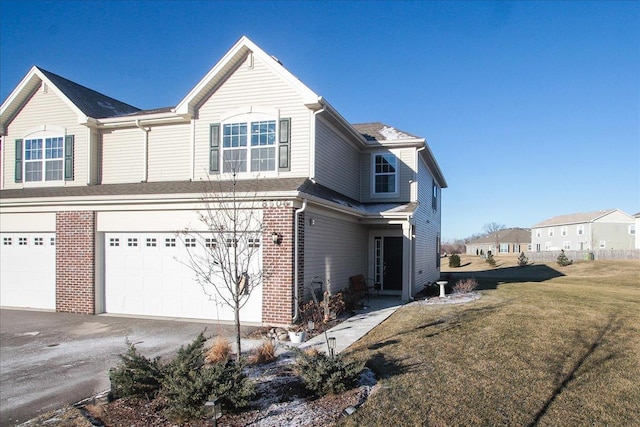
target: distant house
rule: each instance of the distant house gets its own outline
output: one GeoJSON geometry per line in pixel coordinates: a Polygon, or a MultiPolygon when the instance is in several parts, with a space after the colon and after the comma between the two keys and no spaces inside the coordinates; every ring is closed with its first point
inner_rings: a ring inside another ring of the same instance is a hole
{"type": "Polygon", "coordinates": [[[487,254],[489,250],[494,255],[518,254],[526,251],[530,249],[531,239],[531,230],[523,228],[508,228],[491,233],[474,241],[467,243],[466,248],[466,253],[470,255],[474,255],[487,254]]]}
{"type": "MultiPolygon", "coordinates": [[[[297,315],[299,304],[312,296],[306,287],[316,275],[322,278],[330,292],[337,292],[349,285],[348,277],[361,274],[375,281],[382,293],[408,300],[440,276],[441,190],[448,185],[425,139],[382,123],[350,124],[332,106],[246,37],[242,37],[175,107],[144,111],[34,66],[0,107],[0,131],[3,164],[0,186],[0,305],[92,314],[100,313],[233,320],[233,312],[205,297],[192,272],[184,266],[188,249],[196,244],[176,237],[176,231],[188,228],[207,231],[197,212],[208,201],[214,214],[225,215],[223,207],[212,202],[210,180],[228,185],[232,171],[236,171],[241,202],[262,222],[239,248],[259,248],[253,269],[264,272],[259,288],[253,293],[241,315],[241,322],[287,324],[297,315]]],[[[206,248],[216,248],[217,240],[207,239],[206,248]]],[[[221,187],[217,195],[230,196],[221,187]]],[[[230,234],[224,244],[234,244],[230,234]]]]}
{"type": "Polygon", "coordinates": [[[569,214],[553,217],[534,225],[531,230],[532,251],[585,250],[612,249],[634,249],[636,245],[636,239],[635,232],[637,219],[619,209],[612,209],[593,212],[569,214]]]}
{"type": "Polygon", "coordinates": [[[640,249],[640,235],[637,230],[640,230],[640,212],[639,212],[634,215],[635,220],[635,224],[633,229],[633,233],[635,236],[635,249],[640,249]]]}

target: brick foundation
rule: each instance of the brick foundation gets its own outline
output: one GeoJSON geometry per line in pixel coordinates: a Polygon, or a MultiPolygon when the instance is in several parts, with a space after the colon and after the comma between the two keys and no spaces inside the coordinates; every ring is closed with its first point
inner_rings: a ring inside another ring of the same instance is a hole
{"type": "Polygon", "coordinates": [[[95,244],[96,216],[94,211],[73,211],[69,212],[57,212],[56,217],[56,311],[89,314],[95,314],[95,244]]]}
{"type": "MultiPolygon", "coordinates": [[[[262,315],[263,323],[278,325],[290,324],[294,314],[294,246],[295,209],[290,207],[265,207],[263,211],[263,248],[262,252],[263,260],[263,288],[262,315]],[[278,245],[273,243],[271,234],[275,231],[282,235],[282,242],[278,245]]],[[[300,214],[300,230],[304,230],[304,214],[300,214]]],[[[299,257],[299,271],[304,271],[303,264],[303,257],[299,257]]],[[[300,247],[303,247],[304,234],[300,233],[299,237],[300,247]]],[[[301,274],[299,280],[300,289],[303,289],[302,276],[301,274]]],[[[303,248],[300,249],[303,254],[303,248]]]]}

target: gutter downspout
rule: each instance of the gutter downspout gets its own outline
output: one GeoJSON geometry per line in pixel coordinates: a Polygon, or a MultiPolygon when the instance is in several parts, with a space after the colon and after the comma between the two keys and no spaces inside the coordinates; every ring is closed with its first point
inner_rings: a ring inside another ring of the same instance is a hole
{"type": "Polygon", "coordinates": [[[313,112],[312,119],[312,126],[310,134],[310,148],[309,177],[311,181],[315,183],[315,151],[316,143],[315,145],[316,137],[316,123],[317,115],[325,111],[325,107],[313,112]]]}
{"type": "Polygon", "coordinates": [[[136,126],[145,132],[144,142],[143,159],[143,177],[142,182],[148,182],[148,134],[150,130],[150,127],[144,128],[140,123],[140,119],[135,121],[136,126]]]}
{"type": "Polygon", "coordinates": [[[294,316],[291,323],[295,323],[299,317],[299,277],[298,273],[299,265],[299,215],[305,211],[307,207],[307,200],[306,197],[303,201],[302,207],[295,211],[295,225],[294,237],[294,274],[294,316]]]}

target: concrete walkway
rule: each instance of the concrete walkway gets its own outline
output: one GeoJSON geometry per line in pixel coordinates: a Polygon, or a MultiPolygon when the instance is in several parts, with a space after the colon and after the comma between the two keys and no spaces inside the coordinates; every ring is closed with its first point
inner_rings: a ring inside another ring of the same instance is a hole
{"type": "Polygon", "coordinates": [[[356,315],[351,317],[327,331],[327,335],[323,334],[318,335],[298,346],[302,349],[309,348],[316,348],[318,351],[327,352],[327,346],[326,337],[336,337],[336,354],[345,350],[394,313],[400,307],[404,304],[399,297],[382,297],[373,297],[365,303],[365,309],[356,311],[356,315]]]}

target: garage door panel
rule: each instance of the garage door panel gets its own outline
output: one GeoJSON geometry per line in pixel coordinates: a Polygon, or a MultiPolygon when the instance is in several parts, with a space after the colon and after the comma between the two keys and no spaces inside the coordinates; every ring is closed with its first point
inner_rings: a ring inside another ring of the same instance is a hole
{"type": "MultiPolygon", "coordinates": [[[[188,265],[188,253],[183,242],[172,233],[105,233],[105,307],[107,312],[115,313],[173,317],[233,320],[233,310],[208,299],[195,278],[195,274],[188,265]],[[110,246],[110,242],[117,240],[120,246],[110,246]]],[[[262,299],[259,287],[251,296],[251,300],[241,313],[242,321],[261,322],[261,313],[262,299]]],[[[259,270],[261,261],[258,253],[254,269],[259,270]]],[[[209,293],[215,293],[214,288],[209,288],[209,293]]]]}
{"type": "Polygon", "coordinates": [[[0,240],[0,305],[24,308],[55,309],[55,233],[1,233],[0,240]]]}

